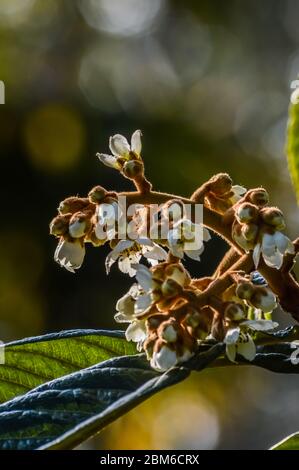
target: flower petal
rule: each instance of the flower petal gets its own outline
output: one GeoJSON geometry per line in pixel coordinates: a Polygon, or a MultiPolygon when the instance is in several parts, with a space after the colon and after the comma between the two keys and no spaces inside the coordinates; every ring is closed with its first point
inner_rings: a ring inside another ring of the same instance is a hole
{"type": "Polygon", "coordinates": [[[144,312],[152,303],[152,299],[150,294],[146,294],[144,295],[140,295],[137,299],[135,303],[134,309],[134,313],[137,315],[138,315],[144,312]]]}
{"type": "Polygon", "coordinates": [[[166,260],[167,256],[167,252],[163,248],[156,244],[152,244],[155,246],[149,247],[144,247],[142,251],[145,258],[153,260],[158,260],[158,261],[162,260],[166,260]]]}
{"type": "Polygon", "coordinates": [[[224,343],[228,345],[230,344],[234,344],[238,341],[240,334],[240,328],[238,327],[234,328],[231,328],[228,330],[224,339],[224,343]]]}
{"type": "Polygon", "coordinates": [[[196,250],[192,250],[184,249],[185,254],[190,258],[196,261],[200,261],[200,256],[203,252],[204,251],[204,247],[203,244],[201,248],[196,250]]]}
{"type": "Polygon", "coordinates": [[[57,263],[64,268],[73,273],[75,272],[75,269],[79,269],[83,262],[85,254],[85,247],[81,245],[80,241],[69,242],[62,239],[58,244],[54,254],[54,258],[57,263]]]}
{"type": "Polygon", "coordinates": [[[258,331],[265,331],[272,330],[278,327],[279,326],[277,322],[274,322],[270,320],[247,320],[243,322],[242,321],[242,326],[245,326],[253,330],[258,331]]]}
{"type": "Polygon", "coordinates": [[[165,371],[171,368],[177,364],[177,357],[176,352],[170,349],[166,346],[163,346],[160,350],[159,352],[153,354],[153,357],[151,361],[151,366],[156,369],[158,370],[165,371]]]}
{"type": "Polygon", "coordinates": [[[131,141],[131,149],[136,155],[140,156],[142,148],[141,138],[142,134],[143,133],[139,130],[137,130],[132,134],[131,141]]]}
{"type": "Polygon", "coordinates": [[[237,353],[239,354],[249,361],[253,361],[255,357],[256,353],[256,347],[254,342],[250,335],[249,337],[248,335],[248,341],[240,343],[237,344],[237,353]]]}
{"type": "Polygon", "coordinates": [[[121,166],[118,162],[116,157],[108,154],[97,153],[96,155],[103,164],[109,167],[116,169],[120,169],[121,167],[121,166]]]}
{"type": "Polygon", "coordinates": [[[283,256],[280,252],[276,250],[272,255],[268,255],[263,252],[263,258],[265,262],[268,266],[273,268],[280,269],[283,263],[283,256]]]}
{"type": "Polygon", "coordinates": [[[209,230],[204,227],[203,228],[203,241],[207,242],[208,241],[212,238],[211,237],[209,230]]]}
{"type": "Polygon", "coordinates": [[[261,252],[261,244],[259,243],[257,243],[254,248],[253,253],[252,255],[254,263],[256,270],[259,264],[261,252]]]}
{"type": "Polygon", "coordinates": [[[234,344],[227,344],[226,347],[226,354],[228,358],[230,361],[235,363],[236,353],[236,345],[234,344]]]}
{"type": "Polygon", "coordinates": [[[109,138],[109,146],[111,151],[114,156],[119,157],[128,158],[130,151],[130,146],[126,138],[119,134],[117,134],[109,138]]]}
{"type": "Polygon", "coordinates": [[[147,337],[145,321],[141,321],[137,320],[131,323],[128,327],[125,333],[125,334],[127,341],[139,342],[143,342],[146,338],[147,337]]]}
{"type": "Polygon", "coordinates": [[[142,265],[132,265],[134,266],[132,267],[136,269],[136,277],[137,281],[142,288],[143,288],[145,292],[149,292],[151,289],[153,284],[152,279],[152,274],[151,272],[146,266],[142,265]]]}

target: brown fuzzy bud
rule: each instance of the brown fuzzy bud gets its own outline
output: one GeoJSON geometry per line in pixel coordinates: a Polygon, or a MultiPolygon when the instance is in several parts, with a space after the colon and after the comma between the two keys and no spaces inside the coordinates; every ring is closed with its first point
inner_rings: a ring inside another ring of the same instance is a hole
{"type": "Polygon", "coordinates": [[[245,199],[253,204],[259,206],[257,207],[262,207],[268,204],[269,202],[269,196],[267,192],[264,188],[257,188],[249,191],[246,195],[245,199]]]}
{"type": "Polygon", "coordinates": [[[91,190],[88,194],[89,200],[91,203],[98,204],[102,202],[105,198],[107,194],[107,193],[106,189],[101,186],[98,185],[91,189],[91,190]]]}
{"type": "Polygon", "coordinates": [[[255,286],[250,282],[242,282],[237,285],[235,293],[240,299],[249,300],[252,296],[254,292],[255,288],[255,286]]]}
{"type": "Polygon", "coordinates": [[[50,225],[50,234],[53,235],[57,236],[61,236],[65,235],[68,231],[69,226],[69,222],[71,218],[72,214],[68,213],[68,214],[56,216],[51,222],[50,225]]]}
{"type": "Polygon", "coordinates": [[[124,165],[122,171],[125,176],[130,179],[135,179],[141,175],[143,175],[144,169],[144,167],[142,161],[138,160],[128,160],[124,165]]]}
{"type": "Polygon", "coordinates": [[[241,233],[246,240],[247,241],[253,241],[256,239],[258,232],[259,229],[257,225],[253,224],[243,224],[241,228],[241,233]]]}
{"type": "Polygon", "coordinates": [[[238,206],[235,213],[237,220],[241,223],[247,223],[252,222],[257,220],[258,216],[258,211],[259,213],[258,207],[250,203],[246,202],[239,204],[238,206]]]}
{"type": "Polygon", "coordinates": [[[90,202],[88,198],[69,197],[62,201],[59,205],[58,210],[60,214],[64,214],[71,213],[73,214],[84,209],[89,206],[90,202]]]}
{"type": "Polygon", "coordinates": [[[205,197],[205,201],[211,209],[221,214],[225,213],[231,206],[232,205],[229,199],[225,199],[216,197],[214,194],[208,193],[205,197]]]}
{"type": "Polygon", "coordinates": [[[209,182],[211,192],[216,195],[219,196],[223,195],[231,191],[232,185],[232,180],[228,174],[224,173],[220,173],[212,177],[209,182]]]}
{"type": "Polygon", "coordinates": [[[280,229],[281,230],[285,228],[285,223],[284,218],[282,213],[278,208],[270,207],[271,208],[266,208],[261,211],[261,215],[265,223],[280,229]]]}

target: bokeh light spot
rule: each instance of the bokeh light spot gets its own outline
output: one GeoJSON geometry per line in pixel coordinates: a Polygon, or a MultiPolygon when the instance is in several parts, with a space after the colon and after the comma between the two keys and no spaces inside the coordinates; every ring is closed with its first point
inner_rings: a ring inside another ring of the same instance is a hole
{"type": "Polygon", "coordinates": [[[161,0],[100,0],[79,0],[78,5],[87,23],[93,28],[114,34],[126,36],[136,35],[148,30],[152,26],[158,15],[164,2],[161,0]]]}
{"type": "Polygon", "coordinates": [[[67,170],[76,164],[82,152],[85,142],[85,130],[80,115],[73,109],[63,105],[51,103],[43,106],[33,111],[29,116],[26,123],[24,132],[25,138],[25,142],[29,156],[33,164],[44,171],[58,172],[67,170]]]}

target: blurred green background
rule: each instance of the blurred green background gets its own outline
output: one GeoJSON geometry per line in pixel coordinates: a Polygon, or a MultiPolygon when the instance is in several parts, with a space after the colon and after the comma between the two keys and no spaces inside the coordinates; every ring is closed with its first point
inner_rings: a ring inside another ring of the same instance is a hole
{"type": "MultiPolygon", "coordinates": [[[[298,214],[284,156],[284,142],[291,82],[299,73],[299,3],[295,0],[231,1],[109,0],[0,0],[0,78],[6,85],[6,104],[0,106],[1,199],[2,203],[0,242],[0,336],[3,341],[70,328],[115,328],[113,317],[115,303],[132,282],[114,268],[107,279],[104,270],[104,260],[109,248],[89,249],[83,268],[73,276],[52,261],[56,242],[48,234],[48,223],[55,214],[59,201],[70,195],[84,195],[97,183],[111,189],[129,189],[131,184],[100,164],[95,156],[96,151],[107,152],[109,135],[118,132],[128,136],[137,128],[143,130],[143,152],[148,175],[157,189],[187,195],[216,172],[228,171],[236,183],[249,187],[263,185],[269,190],[273,202],[285,211],[291,237],[298,233],[298,214]]],[[[186,382],[155,397],[117,421],[98,437],[85,444],[81,448],[131,449],[183,449],[264,448],[299,428],[298,401],[298,377],[281,376],[257,369],[243,367],[208,371],[194,375],[186,382]]],[[[206,247],[202,263],[188,265],[194,275],[211,273],[227,247],[215,237],[206,247]]]]}

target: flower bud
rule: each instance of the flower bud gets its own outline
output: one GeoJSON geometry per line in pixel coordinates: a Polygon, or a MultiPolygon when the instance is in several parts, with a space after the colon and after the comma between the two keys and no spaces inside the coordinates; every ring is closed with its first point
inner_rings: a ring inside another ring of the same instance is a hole
{"type": "Polygon", "coordinates": [[[209,183],[210,183],[210,191],[216,195],[219,196],[223,195],[231,191],[232,185],[232,180],[228,174],[224,173],[220,173],[212,177],[209,183]]]}
{"type": "Polygon", "coordinates": [[[89,200],[91,203],[98,204],[102,202],[107,194],[107,193],[106,189],[101,186],[98,185],[91,189],[91,190],[88,194],[89,200]]]}
{"type": "Polygon", "coordinates": [[[73,214],[86,208],[90,203],[89,198],[70,197],[60,202],[58,209],[59,213],[62,214],[72,213],[73,214]]]}
{"type": "Polygon", "coordinates": [[[240,299],[249,300],[252,296],[254,292],[255,287],[254,286],[251,282],[242,282],[237,285],[235,293],[240,299]]]}
{"type": "Polygon", "coordinates": [[[61,236],[65,235],[68,231],[70,218],[71,218],[71,214],[69,213],[70,214],[60,215],[57,216],[51,221],[50,226],[50,234],[53,235],[57,236],[61,236]]]}
{"type": "Polygon", "coordinates": [[[134,179],[139,176],[143,174],[144,170],[144,167],[142,161],[136,160],[128,160],[124,165],[122,170],[124,175],[128,178],[130,179],[134,179]]]}
{"type": "Polygon", "coordinates": [[[285,223],[283,215],[281,211],[277,208],[271,208],[265,208],[261,213],[263,219],[266,224],[276,227],[277,228],[278,226],[281,230],[285,228],[285,223]]]}
{"type": "Polygon", "coordinates": [[[258,216],[258,208],[254,205],[250,203],[246,202],[244,202],[239,205],[236,210],[236,216],[239,222],[242,223],[248,223],[256,220],[258,216]]]}
{"type": "Polygon", "coordinates": [[[239,321],[245,319],[246,315],[244,310],[241,305],[240,305],[236,303],[230,303],[226,308],[224,314],[226,320],[231,321],[239,321]]]}
{"type": "Polygon", "coordinates": [[[257,207],[262,207],[269,203],[269,196],[267,192],[264,188],[258,188],[251,190],[247,193],[246,198],[246,200],[250,201],[253,204],[259,206],[257,207]]]}

